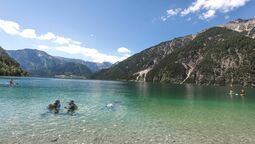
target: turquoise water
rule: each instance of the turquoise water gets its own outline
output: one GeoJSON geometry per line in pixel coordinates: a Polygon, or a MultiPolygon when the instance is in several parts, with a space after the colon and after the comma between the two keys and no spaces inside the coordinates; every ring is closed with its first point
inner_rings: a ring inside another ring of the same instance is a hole
{"type": "MultiPolygon", "coordinates": [[[[37,78],[13,78],[18,85],[12,89],[2,84],[8,83],[9,77],[1,77],[0,96],[0,144],[15,144],[19,143],[24,144],[45,144],[49,143],[70,144],[76,143],[79,144],[101,143],[105,144],[134,143],[142,144],[155,143],[209,143],[235,144],[246,143],[255,144],[255,89],[250,88],[246,88],[247,96],[243,97],[234,95],[232,96],[228,95],[229,88],[225,87],[211,87],[187,85],[177,85],[106,81],[75,80],[37,78]],[[46,108],[49,103],[53,103],[57,99],[61,100],[62,107],[60,114],[56,115],[49,112],[46,108]],[[63,107],[67,105],[70,100],[74,100],[80,109],[73,115],[68,115],[63,107]],[[106,107],[107,104],[112,104],[114,107],[106,107]]],[[[237,93],[241,88],[234,88],[237,93]]]]}

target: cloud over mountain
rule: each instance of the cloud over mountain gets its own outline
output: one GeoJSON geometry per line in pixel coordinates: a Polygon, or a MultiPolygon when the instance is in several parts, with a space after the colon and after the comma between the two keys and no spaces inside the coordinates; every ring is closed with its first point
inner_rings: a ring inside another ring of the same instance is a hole
{"type": "Polygon", "coordinates": [[[130,54],[126,54],[131,52],[129,49],[122,47],[116,50],[122,55],[119,56],[111,55],[99,52],[97,49],[93,48],[89,48],[82,46],[82,42],[76,41],[70,38],[62,36],[55,34],[52,32],[48,32],[45,34],[40,34],[42,35],[37,34],[35,29],[28,28],[24,29],[22,29],[20,25],[18,23],[11,21],[4,20],[0,19],[0,29],[1,29],[6,33],[10,35],[19,36],[23,38],[30,39],[38,40],[42,40],[50,42],[50,43],[55,46],[49,46],[40,44],[36,47],[40,50],[44,50],[53,49],[72,55],[75,54],[79,54],[84,56],[85,57],[90,59],[95,62],[103,62],[105,61],[113,63],[124,60],[125,59],[130,56],[130,54]]]}
{"type": "Polygon", "coordinates": [[[210,19],[216,16],[217,13],[227,13],[233,10],[243,6],[248,2],[251,0],[196,0],[190,5],[186,8],[182,9],[180,8],[174,9],[170,9],[166,11],[167,15],[160,18],[164,21],[165,21],[172,16],[178,15],[183,16],[190,15],[188,14],[198,13],[199,17],[199,19],[206,20],[210,19]]]}

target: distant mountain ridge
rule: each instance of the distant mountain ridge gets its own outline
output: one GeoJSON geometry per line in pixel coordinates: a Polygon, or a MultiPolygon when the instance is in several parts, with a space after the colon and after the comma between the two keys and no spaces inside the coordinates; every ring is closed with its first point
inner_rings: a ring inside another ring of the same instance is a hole
{"type": "MultiPolygon", "coordinates": [[[[100,70],[99,63],[87,62],[77,59],[72,59],[52,56],[43,51],[38,50],[34,49],[23,49],[21,50],[7,50],[8,54],[18,62],[20,63],[21,67],[29,72],[32,76],[49,77],[54,77],[83,78],[87,78],[91,76],[93,72],[100,70]]],[[[106,63],[106,67],[109,68],[107,64],[109,63],[106,63]]]]}
{"type": "Polygon", "coordinates": [[[93,73],[98,71],[102,69],[106,69],[112,66],[113,65],[109,62],[104,62],[100,63],[96,62],[85,61],[80,59],[74,59],[61,57],[55,56],[55,58],[57,58],[66,62],[71,62],[83,64],[87,66],[93,73]]]}
{"type": "Polygon", "coordinates": [[[113,66],[109,69],[100,71],[92,76],[92,78],[97,79],[121,80],[136,81],[159,82],[179,83],[177,84],[187,83],[191,83],[211,85],[218,84],[234,84],[249,85],[255,78],[255,42],[254,38],[255,32],[255,19],[244,20],[239,19],[222,25],[204,30],[196,34],[178,38],[168,41],[159,44],[134,55],[123,61],[113,66]]]}
{"type": "Polygon", "coordinates": [[[1,47],[0,48],[0,76],[26,76],[28,73],[21,68],[19,64],[20,63],[18,63],[8,55],[6,51],[1,47]]]}

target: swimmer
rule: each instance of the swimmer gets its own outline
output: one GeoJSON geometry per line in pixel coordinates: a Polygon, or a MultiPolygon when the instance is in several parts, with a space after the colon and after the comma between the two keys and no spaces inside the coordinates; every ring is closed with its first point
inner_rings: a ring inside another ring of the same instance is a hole
{"type": "Polygon", "coordinates": [[[245,96],[246,94],[246,93],[243,88],[240,93],[240,96],[245,96]]]}

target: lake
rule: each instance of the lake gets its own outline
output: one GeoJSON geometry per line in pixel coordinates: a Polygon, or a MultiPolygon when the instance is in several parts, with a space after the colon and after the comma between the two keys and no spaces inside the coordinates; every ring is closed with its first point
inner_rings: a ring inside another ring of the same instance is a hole
{"type": "MultiPolygon", "coordinates": [[[[220,144],[255,144],[255,88],[245,88],[247,94],[244,98],[238,95],[228,95],[230,88],[226,87],[212,86],[179,85],[108,81],[78,80],[42,78],[13,78],[18,85],[12,88],[5,86],[11,78],[2,76],[0,79],[0,144],[46,144],[50,143],[63,144],[113,144],[126,143],[151,144],[159,143],[163,144],[174,143],[178,144],[189,143],[202,144],[206,143],[211,144],[215,143],[220,144]],[[61,102],[61,109],[59,114],[53,114],[46,109],[49,103],[53,103],[58,98],[61,102]],[[72,115],[66,113],[65,107],[70,100],[74,100],[80,110],[72,115]]],[[[238,92],[242,89],[240,87],[233,88],[234,92],[238,92]]]]}

